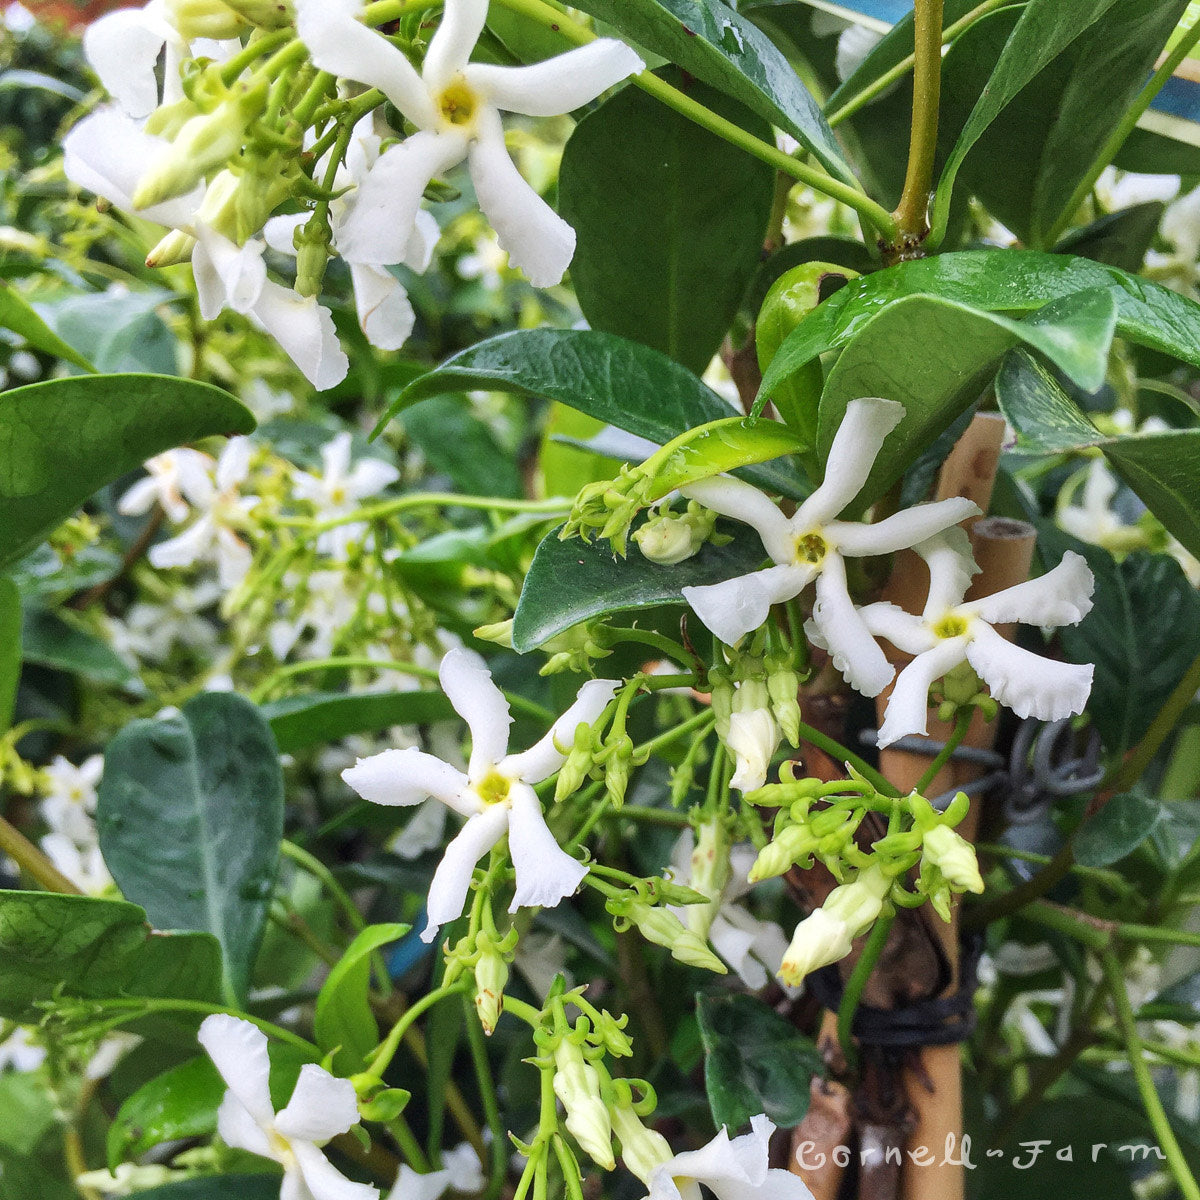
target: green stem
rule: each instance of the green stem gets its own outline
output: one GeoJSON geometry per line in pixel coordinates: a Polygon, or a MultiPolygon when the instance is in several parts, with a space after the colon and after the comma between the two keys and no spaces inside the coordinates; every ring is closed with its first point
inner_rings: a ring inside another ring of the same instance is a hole
{"type": "Polygon", "coordinates": [[[1200,14],[1198,14],[1124,114],[1103,145],[1091,167],[1078,184],[1046,239],[1046,245],[1053,245],[1061,236],[1094,187],[1101,173],[1113,160],[1153,100],[1200,39],[1200,14]]]}
{"type": "Polygon", "coordinates": [[[498,1200],[504,1185],[507,1171],[508,1140],[498,1101],[482,1028],[469,1000],[463,996],[464,1019],[468,1044],[474,1065],[486,1124],[492,1135],[490,1150],[490,1168],[487,1186],[482,1200],[498,1200]]]}
{"type": "Polygon", "coordinates": [[[847,982],[837,1016],[837,1028],[839,1044],[849,1064],[856,1064],[858,1056],[853,1040],[853,1023],[866,985],[883,951],[895,918],[895,911],[882,914],[873,925],[862,953],[847,982]]]}
{"type": "MultiPolygon", "coordinates": [[[[1117,871],[1088,867],[1073,862],[1070,868],[1071,873],[1106,887],[1140,906],[1143,902],[1136,888],[1131,885],[1117,871]]],[[[976,843],[976,849],[980,854],[1013,859],[1044,867],[1053,862],[1050,856],[997,843],[976,843]]]]}
{"type": "Polygon", "coordinates": [[[1185,1200],[1200,1200],[1200,1188],[1188,1165],[1163,1106],[1148,1065],[1136,1019],[1126,988],[1121,960],[1111,951],[1106,951],[1099,956],[1111,994],[1118,1021],[1124,1034],[1126,1051],[1145,1112],[1167,1161],[1171,1173],[1185,1200]]]}
{"type": "Polygon", "coordinates": [[[319,522],[306,518],[276,518],[275,523],[283,526],[300,528],[315,536],[343,525],[378,520],[409,509],[425,507],[450,507],[501,512],[544,514],[548,516],[566,515],[572,502],[564,498],[553,498],[537,501],[428,492],[408,494],[371,506],[354,510],[319,522]]]}
{"type": "Polygon", "coordinates": [[[385,1125],[395,1140],[408,1164],[420,1174],[430,1173],[430,1164],[420,1144],[404,1116],[400,1114],[385,1125]]]}
{"type": "Polygon", "coordinates": [[[373,1056],[365,1074],[380,1080],[396,1053],[410,1025],[424,1012],[449,996],[463,993],[465,984],[459,982],[430,991],[405,1011],[395,1023],[373,1056]]]}
{"type": "Polygon", "coordinates": [[[48,857],[4,818],[0,816],[0,851],[7,855],[46,891],[70,895],[82,895],[81,890],[55,867],[48,857]]]}
{"type": "Polygon", "coordinates": [[[973,709],[967,708],[959,711],[955,726],[947,742],[931,763],[916,785],[914,790],[922,795],[950,759],[966,735],[973,713],[973,709]]]}
{"type": "Polygon", "coordinates": [[[343,911],[357,933],[366,927],[366,922],[347,892],[337,881],[327,866],[314,856],[293,842],[285,839],[280,844],[281,855],[290,859],[320,882],[343,911]]]}
{"type": "Polygon", "coordinates": [[[835,762],[850,764],[871,783],[880,794],[894,798],[900,796],[898,790],[877,770],[858,755],[848,749],[839,742],[813,727],[801,722],[799,726],[800,737],[832,757],[835,762]]]}
{"type": "Polygon", "coordinates": [[[1023,883],[985,903],[970,906],[964,912],[962,920],[964,928],[971,929],[981,928],[992,922],[1011,915],[1043,896],[1071,871],[1074,864],[1073,842],[1069,839],[1044,869],[1023,883]]]}
{"type": "Polygon", "coordinates": [[[901,242],[920,242],[928,232],[928,210],[937,145],[940,98],[943,0],[914,0],[914,94],[908,163],[902,195],[895,213],[898,238],[901,242]]]}

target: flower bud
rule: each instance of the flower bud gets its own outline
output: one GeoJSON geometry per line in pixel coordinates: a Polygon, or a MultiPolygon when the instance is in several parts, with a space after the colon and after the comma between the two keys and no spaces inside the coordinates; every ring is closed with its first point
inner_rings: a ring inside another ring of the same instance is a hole
{"type": "Polygon", "coordinates": [[[221,0],[165,0],[166,16],[184,40],[189,41],[199,38],[225,40],[239,37],[249,29],[249,22],[232,7],[221,0]]]}
{"type": "Polygon", "coordinates": [[[789,666],[772,666],[768,663],[767,685],[772,712],[782,732],[791,746],[798,747],[800,739],[801,709],[798,700],[800,682],[799,675],[789,666]]]}
{"type": "Polygon", "coordinates": [[[709,672],[710,694],[710,707],[716,719],[715,728],[719,738],[723,739],[728,735],[729,721],[733,707],[734,689],[728,673],[723,670],[715,669],[709,672]]]}
{"type": "Polygon", "coordinates": [[[950,887],[956,891],[969,891],[977,894],[985,891],[974,848],[954,830],[944,824],[938,824],[925,833],[923,841],[922,863],[937,868],[950,887]]]}
{"type": "Polygon", "coordinates": [[[315,296],[319,294],[329,256],[329,242],[331,231],[328,224],[311,220],[297,231],[297,260],[295,290],[299,296],[315,296]]]}
{"type": "Polygon", "coordinates": [[[701,938],[686,928],[676,916],[668,910],[649,904],[639,897],[629,896],[607,902],[608,910],[631,924],[635,924],[648,941],[666,948],[677,961],[721,974],[727,973],[727,969],[701,938]]]}
{"type": "Polygon", "coordinates": [[[474,968],[475,989],[474,1001],[481,1025],[486,1035],[490,1036],[494,1030],[502,1010],[504,991],[509,976],[508,957],[490,938],[480,937],[477,941],[479,956],[474,968]]]}
{"type": "Polygon", "coordinates": [[[164,268],[190,260],[197,240],[190,235],[177,230],[171,230],[149,252],[145,261],[147,268],[164,268]]]}
{"type": "Polygon", "coordinates": [[[632,1040],[624,1031],[628,1021],[628,1014],[623,1014],[619,1019],[614,1017],[606,1010],[602,1010],[598,1013],[592,1013],[592,1038],[609,1053],[617,1057],[628,1057],[632,1055],[632,1040]]]}
{"type": "Polygon", "coordinates": [[[630,1104],[620,1103],[611,1106],[609,1110],[612,1128],[620,1143],[621,1157],[626,1167],[649,1188],[654,1169],[671,1160],[673,1156],[670,1146],[666,1139],[656,1131],[646,1128],[630,1104]]]}
{"type": "Polygon", "coordinates": [[[559,771],[555,791],[555,803],[560,802],[575,792],[583,783],[592,767],[595,754],[591,724],[582,723],[575,728],[572,747],[559,771]]]}
{"type": "Polygon", "coordinates": [[[562,1037],[553,1050],[555,1070],[553,1088],[566,1113],[565,1127],[601,1169],[612,1170],[615,1164],[612,1148],[612,1131],[609,1113],[601,1098],[599,1073],[585,1059],[579,1045],[568,1037],[562,1037]]]}
{"type": "Polygon", "coordinates": [[[604,762],[606,790],[615,807],[620,807],[624,800],[630,774],[634,746],[631,737],[626,735],[609,744],[609,752],[604,762]]]}
{"type": "Polygon", "coordinates": [[[473,631],[473,635],[478,639],[494,643],[508,649],[513,649],[512,631],[513,625],[513,618],[493,624],[482,625],[473,631]]]}
{"type": "Polygon", "coordinates": [[[719,906],[721,894],[731,878],[730,847],[727,822],[717,815],[700,822],[697,827],[695,843],[691,858],[691,886],[707,898],[705,903],[686,906],[686,926],[699,938],[706,939],[719,906]]]}
{"type": "Polygon", "coordinates": [[[632,536],[644,557],[653,562],[664,565],[674,565],[695,555],[711,533],[715,523],[715,515],[691,501],[686,512],[677,514],[664,509],[651,516],[632,536]]]}
{"type": "Polygon", "coordinates": [[[735,710],[730,716],[728,733],[725,739],[726,748],[735,756],[735,769],[729,785],[743,792],[754,791],[765,784],[770,761],[779,743],[779,730],[769,710],[761,707],[748,712],[740,711],[735,710]]]}
{"type": "Polygon", "coordinates": [[[793,866],[805,862],[816,847],[818,840],[807,825],[797,824],[788,826],[775,835],[772,841],[760,851],[748,874],[748,882],[754,883],[783,874],[793,866]]]}
{"type": "Polygon", "coordinates": [[[225,0],[226,6],[256,26],[266,29],[285,28],[294,21],[293,4],[288,0],[225,0]]]}

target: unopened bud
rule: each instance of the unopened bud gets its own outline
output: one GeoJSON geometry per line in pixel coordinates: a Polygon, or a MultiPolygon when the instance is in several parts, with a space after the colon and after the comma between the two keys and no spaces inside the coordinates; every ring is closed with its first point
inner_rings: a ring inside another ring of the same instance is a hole
{"type": "Polygon", "coordinates": [[[673,1158],[669,1143],[662,1135],[646,1127],[630,1104],[619,1103],[610,1107],[611,1126],[619,1141],[622,1159],[626,1167],[649,1188],[655,1169],[673,1158]]]}
{"type": "Polygon", "coordinates": [[[285,28],[294,21],[293,7],[290,0],[225,0],[226,5],[254,25],[266,29],[274,29],[285,28]]]}
{"type": "Polygon", "coordinates": [[[196,238],[177,230],[171,230],[149,252],[145,261],[148,268],[164,268],[190,260],[196,243],[196,238]]]}
{"type": "Polygon", "coordinates": [[[610,911],[634,925],[648,941],[666,948],[677,961],[720,974],[727,974],[727,969],[701,938],[686,928],[676,916],[668,910],[649,904],[637,897],[625,897],[606,904],[610,911]]]}
{"type": "Polygon", "coordinates": [[[565,1126],[580,1146],[602,1169],[613,1170],[615,1163],[612,1148],[612,1130],[608,1111],[601,1098],[599,1073],[585,1059],[579,1046],[568,1037],[563,1037],[553,1050],[555,1069],[553,1088],[566,1113],[565,1126]]]}
{"type": "Polygon", "coordinates": [[[924,834],[922,857],[923,863],[937,868],[950,887],[956,891],[968,891],[978,894],[985,890],[974,848],[954,830],[944,824],[937,824],[924,834]]]}
{"type": "Polygon", "coordinates": [[[474,969],[475,988],[474,1001],[481,1025],[486,1035],[492,1035],[502,1010],[505,987],[509,978],[508,956],[489,940],[481,936],[477,942],[480,953],[474,969]]]}
{"type": "Polygon", "coordinates": [[[773,714],[784,736],[793,747],[798,747],[800,739],[801,710],[798,700],[800,682],[798,674],[789,667],[768,668],[767,685],[773,714]]]}
{"type": "Polygon", "coordinates": [[[721,896],[731,877],[730,846],[727,822],[717,815],[704,820],[697,826],[695,844],[691,857],[691,886],[708,898],[705,903],[688,906],[685,911],[687,927],[700,938],[706,939],[719,906],[721,896]]]}
{"type": "Polygon", "coordinates": [[[572,747],[560,769],[555,788],[555,803],[559,802],[571,795],[582,785],[592,767],[595,753],[591,725],[582,723],[575,728],[572,747]]]}
{"type": "Polygon", "coordinates": [[[226,40],[239,37],[250,28],[250,23],[230,5],[220,0],[164,0],[168,19],[184,40],[189,41],[200,38],[226,40]]]}
{"type": "Polygon", "coordinates": [[[295,289],[300,296],[308,297],[319,295],[329,257],[329,240],[331,233],[328,225],[311,219],[302,229],[297,231],[298,238],[295,289]]]}
{"type": "Polygon", "coordinates": [[[624,801],[630,775],[634,747],[632,740],[627,734],[611,744],[611,750],[604,762],[606,790],[615,807],[619,807],[624,801]]]}
{"type": "Polygon", "coordinates": [[[716,516],[692,501],[685,513],[674,513],[668,510],[656,511],[632,536],[644,557],[653,562],[664,565],[674,565],[695,555],[713,530],[716,516]]]}
{"type": "Polygon", "coordinates": [[[730,717],[725,743],[728,750],[734,755],[735,769],[729,784],[743,793],[754,791],[765,784],[771,759],[779,743],[779,729],[770,711],[766,707],[738,712],[735,699],[735,709],[730,717]]]}
{"type": "Polygon", "coordinates": [[[494,643],[508,649],[513,649],[513,620],[511,618],[504,621],[480,626],[473,631],[474,636],[478,639],[494,643]]]}
{"type": "Polygon", "coordinates": [[[748,882],[755,883],[784,874],[793,866],[805,862],[816,847],[818,840],[806,825],[790,825],[776,834],[772,841],[760,851],[748,874],[748,882]]]}

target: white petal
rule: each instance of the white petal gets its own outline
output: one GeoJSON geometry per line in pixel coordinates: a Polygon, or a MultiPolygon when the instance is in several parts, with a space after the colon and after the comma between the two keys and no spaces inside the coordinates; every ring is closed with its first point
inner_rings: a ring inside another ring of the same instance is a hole
{"type": "Polygon", "coordinates": [[[854,499],[866,481],[884,441],[905,416],[904,406],[894,401],[878,398],[863,398],[850,401],[830,448],[825,467],[824,482],[802,505],[795,519],[797,528],[822,525],[834,519],[854,499]]]}
{"type": "MultiPolygon", "coordinates": [[[[160,490],[157,479],[152,476],[145,476],[137,481],[123,493],[117,504],[117,511],[123,515],[142,515],[149,511],[159,499],[160,490]]],[[[182,513],[186,518],[187,510],[186,505],[182,513]]],[[[172,520],[179,519],[172,515],[172,520]]]]}
{"type": "Polygon", "coordinates": [[[951,609],[961,604],[972,578],[980,570],[974,560],[969,538],[961,526],[947,530],[915,547],[916,551],[929,567],[930,583],[923,614],[930,621],[937,622],[951,609]]]}
{"type": "Polygon", "coordinates": [[[411,806],[421,803],[431,796],[464,815],[470,815],[479,810],[476,804],[465,796],[468,783],[466,776],[450,765],[413,747],[402,749],[390,749],[369,757],[357,759],[356,765],[342,772],[342,779],[366,801],[391,806],[411,806]]]}
{"type": "Polygon", "coordinates": [[[558,747],[563,747],[569,753],[579,724],[591,724],[599,717],[620,685],[618,681],[599,679],[588,681],[581,687],[573,704],[556,720],[548,733],[526,751],[506,757],[501,765],[502,773],[530,784],[540,783],[560,768],[567,755],[558,747]]]}
{"type": "Polygon", "coordinates": [[[265,1130],[231,1091],[227,1091],[218,1109],[218,1132],[221,1138],[228,1146],[268,1158],[277,1159],[277,1155],[265,1130]]]}
{"type": "Polygon", "coordinates": [[[1091,611],[1094,578],[1085,558],[1068,550],[1059,564],[1044,575],[1014,586],[965,606],[990,624],[1016,621],[1044,626],[1075,625],[1091,611]]]}
{"type": "Polygon", "coordinates": [[[739,520],[755,529],[772,559],[778,564],[790,564],[794,557],[794,532],[791,522],[783,514],[778,505],[757,488],[748,483],[730,476],[719,476],[686,485],[680,489],[681,494],[724,516],[739,520]]]}
{"type": "Polygon", "coordinates": [[[404,287],[399,280],[383,268],[371,265],[350,263],[350,267],[356,310],[360,327],[371,345],[384,350],[397,350],[403,346],[411,334],[415,324],[415,313],[404,287]]]}
{"type": "Polygon", "coordinates": [[[446,1171],[450,1177],[450,1185],[454,1190],[470,1194],[478,1192],[484,1188],[486,1181],[478,1154],[470,1144],[465,1142],[443,1152],[442,1160],[446,1171]]]}
{"type": "Polygon", "coordinates": [[[770,761],[779,743],[780,730],[768,709],[745,711],[735,711],[730,715],[728,734],[725,740],[728,749],[734,754],[736,766],[729,785],[743,792],[754,791],[765,784],[770,761]]]}
{"type": "Polygon", "coordinates": [[[345,377],[349,368],[349,360],[340,346],[330,311],[318,304],[315,297],[301,297],[291,289],[267,279],[251,315],[279,344],[292,359],[316,390],[323,391],[333,387],[345,377]]]}
{"type": "Polygon", "coordinates": [[[430,850],[442,845],[444,838],[447,807],[432,798],[418,807],[405,827],[389,840],[387,846],[389,851],[406,860],[411,860],[430,850]]]}
{"type": "Polygon", "coordinates": [[[564,898],[573,894],[587,874],[587,868],[560,847],[546,824],[541,804],[531,787],[515,783],[510,791],[509,850],[516,872],[516,890],[508,911],[513,914],[520,907],[554,907],[564,898]]]}
{"type": "Polygon", "coordinates": [[[362,0],[296,0],[296,25],[300,39],[308,49],[312,62],[321,70],[379,88],[403,115],[419,127],[429,127],[437,121],[437,114],[426,87],[415,69],[399,49],[357,20],[363,9],[362,0]]]}
{"type": "Polygon", "coordinates": [[[231,590],[241,584],[249,571],[253,557],[250,548],[233,529],[223,526],[216,528],[216,562],[218,570],[218,579],[223,589],[231,590]]]}
{"type": "Polygon", "coordinates": [[[509,820],[509,810],[498,803],[469,818],[463,828],[449,844],[431,882],[427,903],[428,923],[420,938],[427,943],[433,941],[441,925],[458,917],[462,912],[468,893],[475,863],[505,835],[509,820]]]}
{"type": "Polygon", "coordinates": [[[127,114],[135,118],[146,118],[159,105],[159,92],[156,74],[157,61],[165,42],[177,36],[168,24],[148,7],[140,9],[123,9],[103,15],[88,25],[83,36],[83,52],[101,82],[127,114]]]}
{"type": "Polygon", "coordinates": [[[356,192],[349,198],[344,216],[334,231],[334,243],[345,261],[377,265],[389,265],[406,261],[423,193],[432,178],[460,162],[467,154],[467,141],[461,134],[418,131],[384,153],[363,177],[356,192]]]}
{"type": "Polygon", "coordinates": [[[801,592],[816,575],[815,567],[806,566],[776,566],[716,584],[682,588],[682,595],[703,623],[720,641],[733,646],[745,635],[759,628],[767,619],[771,605],[793,598],[801,592]]]}
{"type": "Polygon", "coordinates": [[[414,227],[402,262],[417,274],[424,273],[430,265],[441,231],[435,217],[426,210],[422,209],[417,212],[414,227]]]}
{"type": "Polygon", "coordinates": [[[225,307],[242,314],[249,312],[259,298],[266,279],[266,269],[263,259],[263,244],[253,240],[240,247],[205,224],[198,224],[195,231],[197,242],[192,254],[192,264],[201,315],[207,321],[213,321],[225,307]]]}
{"type": "Polygon", "coordinates": [[[375,496],[399,479],[400,473],[394,465],[373,457],[366,457],[359,461],[349,475],[346,482],[347,491],[355,498],[359,500],[375,496]]]}
{"type": "Polygon", "coordinates": [[[303,212],[296,214],[275,216],[270,218],[263,227],[263,236],[268,246],[274,251],[294,258],[297,254],[294,238],[296,230],[304,226],[310,218],[310,213],[303,212]]]}
{"type": "Polygon", "coordinates": [[[488,0],[446,0],[440,24],[430,42],[424,61],[422,72],[426,86],[433,92],[441,91],[466,66],[485,25],[488,9],[488,0]]]}
{"type": "Polygon", "coordinates": [[[265,1034],[250,1022],[225,1014],[207,1016],[199,1028],[197,1040],[206,1051],[230,1090],[245,1109],[260,1125],[269,1126],[274,1117],[269,1090],[270,1064],[268,1054],[268,1040],[265,1034]]]}
{"type": "Polygon", "coordinates": [[[506,149],[500,118],[494,110],[485,110],[479,117],[480,136],[470,145],[469,158],[470,172],[480,207],[496,232],[500,246],[508,253],[510,264],[523,272],[534,287],[545,288],[560,283],[575,252],[576,238],[574,229],[549,206],[521,176],[506,149]]]}
{"type": "Polygon", "coordinates": [[[468,774],[476,783],[505,757],[512,718],[507,700],[494,682],[482,658],[471,650],[457,648],[446,654],[439,667],[439,680],[442,688],[455,710],[467,723],[471,731],[472,745],[468,774]]]}
{"type": "Polygon", "coordinates": [[[248,478],[253,450],[253,444],[247,436],[229,438],[218,459],[215,471],[215,477],[218,489],[224,492],[244,482],[248,478]]]}
{"type": "Polygon", "coordinates": [[[870,697],[878,695],[893,677],[894,669],[868,630],[849,595],[844,564],[840,556],[833,552],[826,554],[816,586],[816,599],[812,620],[820,632],[834,664],[849,684],[864,695],[870,697]]]}
{"type": "Polygon", "coordinates": [[[439,1200],[449,1187],[451,1174],[447,1169],[420,1174],[406,1164],[401,1164],[395,1183],[386,1200],[439,1200]]]}
{"type": "Polygon", "coordinates": [[[914,546],[970,517],[979,514],[979,508],[969,499],[955,497],[946,500],[916,505],[875,524],[847,522],[832,522],[828,528],[830,537],[842,553],[852,557],[892,553],[900,549],[914,546]]]}
{"type": "Polygon", "coordinates": [[[928,695],[930,685],[963,661],[967,653],[967,638],[959,637],[942,641],[934,647],[920,654],[900,672],[888,700],[885,719],[879,729],[877,745],[882,748],[905,736],[927,733],[928,695]]]}
{"type": "Polygon", "coordinates": [[[752,1118],[752,1132],[730,1140],[725,1127],[700,1150],[678,1154],[663,1170],[668,1170],[673,1177],[699,1180],[720,1196],[731,1185],[742,1185],[740,1189],[726,1193],[733,1196],[748,1195],[764,1181],[768,1168],[768,1143],[775,1126],[763,1116],[752,1118]]]}
{"type": "Polygon", "coordinates": [[[972,639],[967,651],[968,661],[987,685],[993,698],[1023,718],[1033,716],[1041,720],[1057,720],[1082,712],[1091,689],[1094,666],[1057,662],[1032,653],[1009,642],[985,624],[975,624],[972,629],[972,639]]]}
{"type": "Polygon", "coordinates": [[[356,1091],[350,1080],[335,1077],[318,1065],[309,1063],[302,1066],[295,1088],[287,1106],[279,1112],[275,1120],[276,1129],[285,1137],[315,1143],[323,1143],[346,1131],[359,1122],[356,1091]]]}
{"type": "Polygon", "coordinates": [[[150,564],[159,569],[189,566],[206,557],[213,547],[218,532],[210,517],[205,515],[175,537],[151,546],[147,555],[150,564]]]}
{"type": "Polygon", "coordinates": [[[630,47],[615,39],[599,38],[585,45],[536,64],[519,67],[473,64],[464,72],[468,83],[501,110],[533,116],[549,116],[568,113],[591,101],[623,79],[644,69],[645,64],[630,47]]]}
{"type": "Polygon", "coordinates": [[[895,647],[908,654],[917,655],[929,650],[938,644],[939,640],[922,618],[909,614],[891,602],[877,602],[859,609],[859,614],[868,630],[873,636],[886,638],[895,647]]]}
{"type": "Polygon", "coordinates": [[[316,1146],[303,1142],[295,1142],[292,1147],[298,1169],[303,1181],[314,1200],[378,1200],[379,1192],[375,1187],[349,1180],[337,1170],[316,1146]]]}
{"type": "Polygon", "coordinates": [[[352,434],[348,431],[342,431],[326,442],[321,448],[323,475],[322,483],[329,487],[340,486],[345,480],[349,472],[352,453],[352,434]]]}

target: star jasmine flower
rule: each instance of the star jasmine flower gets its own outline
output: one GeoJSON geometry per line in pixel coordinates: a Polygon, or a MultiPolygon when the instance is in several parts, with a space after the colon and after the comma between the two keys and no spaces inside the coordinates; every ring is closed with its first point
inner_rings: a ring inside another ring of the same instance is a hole
{"type": "Polygon", "coordinates": [[[141,515],[147,513],[155,503],[159,504],[171,521],[181,523],[188,518],[192,504],[207,494],[209,472],[212,466],[212,459],[206,454],[187,448],[181,448],[164,452],[146,461],[144,468],[148,474],[131,486],[118,501],[117,510],[124,515],[141,515]]]}
{"type": "Polygon", "coordinates": [[[582,686],[574,703],[535,746],[518,754],[508,754],[509,706],[478,654],[457,648],[444,656],[439,673],[441,687],[471,731],[472,748],[466,773],[416,748],[394,749],[360,760],[341,776],[364,800],[387,805],[413,806],[432,796],[468,820],[449,845],[433,877],[427,903],[428,924],[421,939],[432,942],[441,925],[458,917],[463,910],[476,862],[507,834],[517,888],[509,912],[532,906],[552,907],[576,890],[588,869],[558,846],[547,825],[533,785],[545,781],[564,764],[578,725],[596,721],[619,685],[613,680],[591,680],[582,686]]]}
{"type": "Polygon", "coordinates": [[[93,817],[97,803],[97,789],[104,767],[103,756],[96,753],[77,766],[61,755],[57,756],[42,772],[43,797],[40,804],[40,813],[53,832],[64,835],[77,842],[91,842],[97,839],[93,817]]]}
{"type": "Polygon", "coordinates": [[[351,1081],[334,1077],[315,1063],[304,1064],[288,1105],[277,1114],[270,1099],[268,1040],[252,1023],[223,1013],[205,1017],[197,1036],[228,1087],[218,1112],[218,1133],[229,1146],[279,1162],[285,1170],[280,1200],[378,1200],[378,1189],[346,1179],[322,1153],[321,1146],[359,1123],[356,1092],[351,1081]]]}
{"type": "Polygon", "coordinates": [[[559,283],[574,253],[575,233],[520,176],[505,146],[501,110],[533,116],[557,115],[575,110],[644,66],[637,54],[621,42],[604,38],[532,66],[509,67],[468,61],[486,21],[489,0],[447,0],[440,25],[431,40],[420,74],[397,47],[361,22],[362,0],[297,0],[297,30],[318,69],[380,89],[417,131],[381,156],[362,179],[352,215],[346,221],[341,248],[350,261],[383,265],[402,261],[424,191],[432,178],[466,159],[479,202],[511,260],[538,287],[559,283]]]}
{"type": "Polygon", "coordinates": [[[152,0],[141,8],[123,8],[103,15],[89,25],[83,35],[83,52],[103,85],[128,116],[145,119],[159,106],[160,100],[156,70],[159,58],[165,50],[162,103],[168,104],[184,98],[179,66],[188,53],[188,44],[171,22],[164,0],[152,0]]]}
{"type": "Polygon", "coordinates": [[[860,609],[861,619],[871,633],[885,638],[903,652],[917,656],[899,673],[877,741],[881,748],[909,734],[926,733],[929,685],[966,660],[987,685],[993,698],[1022,716],[1054,721],[1081,712],[1090,692],[1094,666],[1057,662],[1022,649],[997,633],[993,624],[1014,622],[1051,627],[1077,624],[1091,610],[1094,579],[1083,557],[1069,550],[1057,567],[1041,576],[973,602],[962,602],[973,574],[978,570],[970,556],[969,543],[963,530],[951,530],[914,547],[929,566],[930,587],[922,615],[912,615],[885,601],[860,609]]]}
{"type": "Polygon", "coordinates": [[[73,838],[63,833],[53,832],[42,837],[39,841],[40,847],[58,871],[76,885],[85,895],[99,896],[108,891],[114,882],[105,864],[94,830],[90,840],[73,838]]]}
{"type": "MultiPolygon", "coordinates": [[[[1112,503],[1118,492],[1118,481],[1103,459],[1097,458],[1088,466],[1079,503],[1061,503],[1056,514],[1057,523],[1063,530],[1082,541],[1103,547],[1113,553],[1125,552],[1147,545],[1147,532],[1142,526],[1126,524],[1113,509],[1112,503]]],[[[1064,499],[1072,499],[1071,485],[1063,490],[1064,499]]]]}
{"type": "Polygon", "coordinates": [[[724,475],[682,487],[683,494],[719,513],[749,523],[758,533],[775,566],[717,584],[683,588],[683,595],[702,621],[721,641],[731,645],[766,622],[771,605],[794,598],[814,581],[817,595],[812,618],[838,669],[851,685],[868,697],[880,694],[895,672],[858,615],[848,589],[844,558],[884,554],[912,546],[980,511],[970,500],[955,498],[911,507],[873,525],[836,519],[862,489],[884,441],[905,415],[903,406],[890,400],[870,398],[851,401],[829,451],[824,481],[789,519],[772,500],[751,485],[724,475]]]}
{"type": "MultiPolygon", "coordinates": [[[[394,466],[374,457],[363,458],[351,469],[352,434],[344,430],[321,447],[323,470],[321,476],[298,470],[293,476],[293,489],[296,496],[313,504],[317,519],[323,521],[342,516],[354,511],[364,499],[377,495],[397,480],[400,474],[394,466]]],[[[348,523],[323,532],[318,537],[318,550],[344,560],[351,545],[360,542],[368,527],[363,523],[348,523]]]]}

